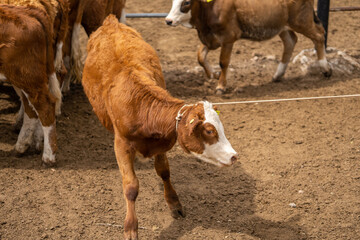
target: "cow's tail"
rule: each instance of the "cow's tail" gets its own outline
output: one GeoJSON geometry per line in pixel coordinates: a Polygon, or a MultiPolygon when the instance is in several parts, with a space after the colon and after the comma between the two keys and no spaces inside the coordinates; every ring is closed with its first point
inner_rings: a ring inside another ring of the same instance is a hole
{"type": "Polygon", "coordinates": [[[82,72],[87,55],[86,49],[87,39],[87,35],[84,29],[83,29],[81,25],[82,17],[84,10],[86,0],[80,0],[79,2],[78,9],[75,22],[73,28],[73,30],[71,42],[71,56],[73,63],[73,71],[76,77],[76,81],[74,82],[81,82],[82,76],[82,72]]]}
{"type": "Polygon", "coordinates": [[[68,21],[69,9],[69,5],[68,1],[58,0],[58,7],[57,18],[59,22],[58,24],[56,40],[56,51],[54,63],[56,71],[57,72],[61,72],[61,71],[63,64],[63,51],[62,49],[67,35],[68,29],[69,19],[68,21]]]}

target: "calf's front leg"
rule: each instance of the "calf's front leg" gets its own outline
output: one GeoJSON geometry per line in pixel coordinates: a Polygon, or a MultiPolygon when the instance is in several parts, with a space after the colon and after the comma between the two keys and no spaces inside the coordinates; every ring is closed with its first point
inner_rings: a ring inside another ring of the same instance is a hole
{"type": "Polygon", "coordinates": [[[173,218],[185,217],[185,212],[180,202],[176,192],[173,187],[170,181],[170,172],[168,160],[165,154],[160,154],[155,156],[155,168],[158,176],[162,178],[164,186],[164,193],[165,199],[171,211],[171,214],[173,218]]]}
{"type": "Polygon", "coordinates": [[[221,46],[220,61],[221,72],[219,80],[218,85],[216,88],[216,94],[221,94],[225,92],[226,88],[227,81],[226,78],[227,70],[230,62],[231,54],[233,46],[233,43],[226,43],[221,46]]]}
{"type": "Polygon", "coordinates": [[[127,207],[127,211],[124,223],[124,239],[129,240],[138,240],[138,220],[136,216],[135,209],[135,202],[138,195],[139,187],[139,183],[137,178],[135,174],[133,162],[135,157],[135,152],[129,145],[126,141],[121,138],[118,134],[115,134],[115,141],[114,145],[117,162],[122,176],[123,190],[124,195],[126,202],[127,207]]]}

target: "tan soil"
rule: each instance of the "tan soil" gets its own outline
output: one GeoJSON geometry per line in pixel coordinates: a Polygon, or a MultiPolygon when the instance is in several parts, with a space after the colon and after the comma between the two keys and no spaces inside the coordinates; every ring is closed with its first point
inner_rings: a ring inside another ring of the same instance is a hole
{"type": "MultiPolygon", "coordinates": [[[[201,162],[186,154],[176,145],[169,153],[172,181],[187,212],[186,219],[173,220],[163,197],[162,184],[155,172],[152,160],[139,160],[136,164],[136,172],[140,182],[140,192],[137,202],[137,213],[139,220],[139,234],[141,239],[346,239],[360,239],[360,98],[314,100],[274,103],[244,104],[219,106],[226,133],[235,148],[240,154],[240,161],[231,168],[220,168],[201,162]]],[[[18,97],[6,83],[0,90],[0,239],[122,239],[122,226],[125,215],[125,207],[122,195],[121,180],[113,150],[113,137],[99,123],[80,86],[72,86],[71,92],[64,98],[62,114],[57,121],[58,142],[57,167],[49,169],[41,168],[41,155],[31,152],[27,156],[16,157],[12,151],[17,138],[12,126],[19,106],[18,97]]],[[[272,83],[271,78],[281,57],[282,45],[279,38],[264,42],[237,41],[233,51],[227,93],[220,98],[214,94],[215,81],[205,80],[204,75],[197,63],[196,50],[199,43],[196,32],[182,27],[171,28],[165,25],[164,19],[128,19],[128,23],[142,34],[145,40],[156,49],[160,57],[168,89],[174,96],[193,102],[204,99],[215,102],[351,94],[360,94],[360,72],[354,68],[351,74],[335,73],[331,79],[325,79],[320,75],[304,75],[299,64],[290,64],[284,80],[279,83],[272,83]]],[[[344,51],[360,62],[360,12],[331,13],[328,45],[344,51]]],[[[127,12],[167,12],[171,6],[171,0],[146,1],[140,0],[128,0],[127,12]]],[[[300,36],[294,55],[305,49],[313,47],[311,41],[300,36]]],[[[360,0],[332,0],[332,6],[360,6],[360,0]]],[[[210,54],[211,62],[215,65],[218,61],[219,50],[210,54]]]]}

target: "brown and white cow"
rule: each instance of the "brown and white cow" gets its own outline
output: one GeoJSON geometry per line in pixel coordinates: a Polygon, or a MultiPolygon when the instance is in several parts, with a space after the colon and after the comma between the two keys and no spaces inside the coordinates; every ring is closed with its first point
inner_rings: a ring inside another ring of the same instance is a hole
{"type": "Polygon", "coordinates": [[[56,71],[60,73],[61,71],[63,62],[62,57],[62,47],[65,40],[68,29],[68,22],[69,8],[67,0],[0,0],[0,4],[7,4],[17,6],[31,6],[39,8],[47,13],[50,21],[53,25],[53,38],[55,53],[56,51],[54,62],[56,71]]]}
{"type": "Polygon", "coordinates": [[[135,212],[135,201],[138,195],[139,183],[134,171],[134,159],[137,152],[146,157],[155,157],[155,168],[158,175],[163,179],[165,198],[173,217],[184,216],[184,212],[176,192],[170,183],[170,172],[166,152],[172,148],[177,140],[186,153],[190,153],[203,160],[219,166],[228,166],[233,164],[238,158],[237,154],[225,136],[224,129],[219,117],[211,103],[204,101],[193,104],[186,104],[181,100],[172,97],[165,89],[165,84],[159,60],[154,49],[142,39],[139,33],[123,24],[119,23],[115,16],[109,15],[99,29],[91,35],[88,44],[88,55],[84,67],[82,83],[86,94],[96,114],[103,125],[116,136],[114,145],[116,158],[122,175],[123,191],[127,206],[127,212],[124,227],[125,239],[137,239],[138,221],[135,212]]]}
{"type": "Polygon", "coordinates": [[[52,24],[49,20],[47,13],[35,7],[25,7],[0,4],[0,79],[11,83],[20,95],[24,110],[23,124],[15,146],[15,150],[20,153],[24,153],[35,141],[35,145],[38,149],[41,147],[42,135],[44,136],[44,143],[42,160],[46,164],[54,164],[57,147],[56,141],[55,112],[60,112],[60,104],[58,104],[61,98],[61,94],[58,81],[56,77],[54,65],[54,51],[52,43],[53,29],[52,24]]]}
{"type": "Polygon", "coordinates": [[[121,22],[125,23],[125,4],[126,0],[70,0],[69,34],[67,38],[64,51],[66,66],[69,71],[69,73],[65,80],[62,90],[65,92],[70,89],[70,80],[73,79],[77,82],[80,82],[84,63],[86,58],[86,43],[84,47],[84,42],[87,42],[87,39],[90,34],[102,25],[103,20],[111,13],[116,15],[121,22]]]}
{"type": "Polygon", "coordinates": [[[314,0],[173,0],[172,7],[166,19],[166,23],[171,26],[176,26],[181,24],[187,27],[196,28],[202,44],[198,50],[198,60],[200,64],[204,69],[207,77],[211,78],[218,77],[209,64],[206,58],[209,51],[221,47],[220,62],[221,71],[216,93],[221,93],[225,91],[226,85],[226,75],[234,42],[239,39],[247,39],[255,41],[260,41],[270,39],[279,34],[284,46],[284,49],[281,61],[273,78],[274,81],[279,81],[283,76],[289,62],[295,45],[297,40],[296,32],[300,33],[309,38],[314,42],[320,66],[324,75],[329,78],[332,72],[325,55],[324,34],[324,29],[320,21],[315,14],[313,6],[314,0]]]}

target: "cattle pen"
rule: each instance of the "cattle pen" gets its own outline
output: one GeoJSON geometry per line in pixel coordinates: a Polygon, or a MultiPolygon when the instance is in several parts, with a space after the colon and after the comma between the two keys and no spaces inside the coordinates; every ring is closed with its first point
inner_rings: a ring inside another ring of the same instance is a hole
{"type": "MultiPolygon", "coordinates": [[[[207,79],[197,60],[197,49],[200,42],[195,29],[167,26],[163,16],[148,18],[128,18],[127,23],[141,34],[144,40],[151,45],[159,56],[167,90],[172,96],[191,103],[206,100],[217,104],[219,115],[230,143],[239,154],[239,160],[231,167],[218,168],[212,165],[200,162],[194,156],[185,154],[177,143],[168,155],[172,183],[186,212],[186,218],[173,219],[164,198],[163,184],[154,167],[155,160],[138,157],[134,164],[140,190],[136,203],[139,239],[170,240],[198,240],[202,239],[227,240],[325,239],[329,240],[348,239],[358,239],[360,235],[360,97],[360,68],[355,65],[360,63],[360,10],[347,10],[360,5],[360,0],[331,0],[328,31],[328,60],[336,70],[329,80],[307,66],[316,56],[313,51],[314,44],[300,34],[292,57],[297,60],[289,63],[288,70],[282,81],[273,83],[271,78],[281,58],[282,46],[280,38],[259,42],[240,40],[235,42],[229,67],[227,91],[221,96],[215,94],[216,79],[207,79]],[[345,52],[354,65],[341,56],[345,52]]],[[[102,126],[89,103],[82,86],[73,84],[68,94],[63,96],[62,114],[57,117],[57,167],[46,168],[41,165],[41,153],[32,150],[21,156],[15,154],[13,150],[18,134],[13,127],[20,104],[17,96],[9,84],[0,84],[0,239],[97,239],[102,240],[122,238],[127,205],[123,198],[122,181],[114,152],[114,136],[102,126]]],[[[128,0],[125,10],[130,13],[167,13],[171,7],[171,0],[146,1],[142,0],[128,0]]],[[[218,51],[207,56],[214,69],[218,71],[218,51]]]]}

